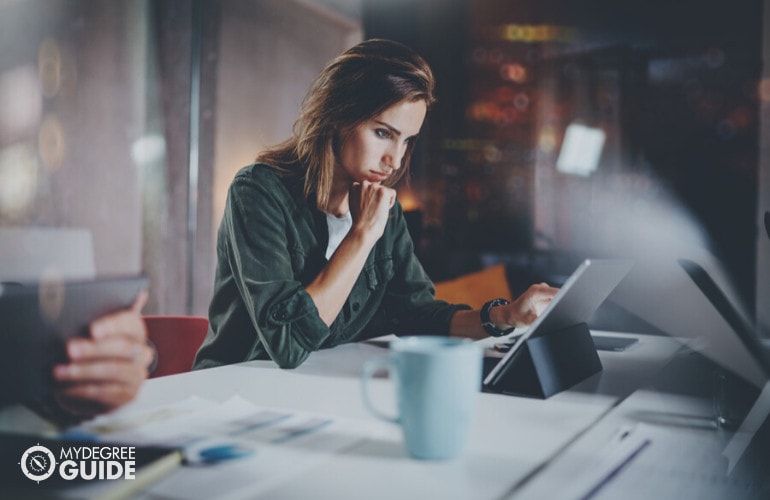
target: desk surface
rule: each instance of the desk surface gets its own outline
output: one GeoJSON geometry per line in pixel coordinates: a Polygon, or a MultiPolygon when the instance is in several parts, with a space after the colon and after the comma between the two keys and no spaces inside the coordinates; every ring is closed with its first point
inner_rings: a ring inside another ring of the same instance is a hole
{"type": "MultiPolygon", "coordinates": [[[[600,352],[604,370],[571,389],[544,400],[481,393],[468,449],[460,458],[448,461],[421,461],[409,458],[404,450],[399,428],[374,419],[362,404],[359,374],[365,360],[387,355],[387,349],[371,344],[350,344],[315,353],[298,369],[281,371],[272,362],[256,361],[150,380],[146,383],[137,399],[125,409],[148,408],[195,395],[222,402],[236,393],[258,405],[327,414],[366,421],[379,428],[378,436],[353,449],[335,455],[333,459],[303,473],[301,477],[281,483],[264,495],[268,498],[360,498],[363,490],[368,498],[449,498],[468,499],[499,498],[515,491],[518,484],[590,428],[628,394],[645,384],[678,350],[680,344],[668,338],[640,336],[640,341],[625,352],[600,352]]],[[[386,408],[395,408],[393,390],[389,380],[375,379],[371,385],[372,398],[386,408]]],[[[214,484],[197,490],[203,498],[221,492],[222,484],[214,484]]]]}
{"type": "Polygon", "coordinates": [[[581,494],[596,486],[596,471],[609,472],[612,467],[619,467],[613,477],[590,495],[593,500],[636,499],[763,500],[770,498],[770,487],[767,424],[762,426],[770,408],[770,383],[762,392],[692,351],[682,349],[645,387],[634,392],[544,467],[535,478],[517,491],[516,499],[565,498],[556,485],[565,478],[573,478],[570,498],[584,498],[581,494]],[[718,413],[740,415],[732,425],[719,425],[715,417],[718,413]],[[747,425],[752,419],[747,417],[742,425],[738,425],[750,408],[758,411],[759,419],[754,427],[747,425]],[[728,412],[720,412],[716,406],[728,407],[716,394],[733,400],[728,412]],[[620,431],[627,434],[621,445],[617,438],[620,431]]]}
{"type": "MultiPolygon", "coordinates": [[[[228,485],[206,470],[183,467],[145,492],[147,498],[175,491],[175,485],[195,483],[194,493],[201,498],[222,497],[231,492],[234,497],[359,499],[364,490],[366,498],[385,499],[440,498],[444,499],[539,498],[544,484],[549,487],[574,477],[574,449],[592,450],[595,443],[604,439],[608,429],[616,428],[614,413],[650,382],[682,347],[678,342],[666,337],[635,335],[640,341],[623,352],[599,351],[604,370],[570,389],[545,400],[481,393],[468,448],[460,458],[447,461],[419,461],[407,456],[398,427],[372,417],[362,404],[360,374],[365,360],[387,355],[387,350],[373,343],[349,344],[314,353],[296,370],[283,370],[266,361],[256,361],[153,379],[146,382],[136,400],[117,412],[118,416],[163,406],[195,396],[224,403],[236,394],[256,405],[302,412],[313,412],[366,423],[376,433],[354,447],[346,449],[286,480],[257,491],[247,489],[228,490],[228,485]]],[[[396,407],[391,383],[382,377],[371,382],[370,393],[383,409],[396,407]]],[[[183,497],[190,498],[189,486],[183,497]]],[[[6,417],[5,424],[14,423],[6,417]]]]}

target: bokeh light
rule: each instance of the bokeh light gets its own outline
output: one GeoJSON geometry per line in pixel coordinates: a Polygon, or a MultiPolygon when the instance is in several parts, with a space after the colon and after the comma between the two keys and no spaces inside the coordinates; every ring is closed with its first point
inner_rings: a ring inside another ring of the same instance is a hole
{"type": "Polygon", "coordinates": [[[538,139],[538,147],[542,152],[547,153],[552,153],[555,151],[557,143],[557,137],[553,127],[549,126],[545,126],[541,128],[538,139]]]}
{"type": "Polygon", "coordinates": [[[526,82],[528,76],[528,72],[526,67],[518,63],[508,63],[502,65],[500,69],[501,77],[505,80],[511,81],[520,84],[526,82]]]}
{"type": "Polygon", "coordinates": [[[573,41],[578,37],[575,29],[571,27],[545,24],[505,24],[495,29],[498,38],[505,41],[514,42],[534,43],[551,42],[569,42],[573,41]]]}
{"type": "Polygon", "coordinates": [[[40,87],[36,72],[33,66],[20,66],[4,72],[0,76],[0,134],[0,144],[6,144],[19,140],[35,130],[41,117],[43,106],[40,87]]]}
{"type": "Polygon", "coordinates": [[[21,143],[0,151],[0,220],[13,222],[21,220],[32,207],[35,199],[38,182],[38,163],[34,148],[28,144],[21,143]]]}
{"type": "Polygon", "coordinates": [[[59,45],[55,40],[48,38],[41,43],[38,54],[38,71],[42,92],[44,96],[49,98],[54,96],[60,91],[62,80],[62,54],[59,45]]]}
{"type": "Polygon", "coordinates": [[[131,147],[131,156],[134,162],[138,166],[143,166],[152,165],[164,159],[166,152],[166,142],[164,136],[157,134],[150,134],[141,137],[134,142],[131,147]]]}
{"type": "Polygon", "coordinates": [[[63,128],[59,119],[54,115],[50,115],[45,117],[41,124],[38,136],[38,151],[43,164],[46,168],[52,171],[57,170],[62,163],[66,152],[66,142],[63,128]]]}

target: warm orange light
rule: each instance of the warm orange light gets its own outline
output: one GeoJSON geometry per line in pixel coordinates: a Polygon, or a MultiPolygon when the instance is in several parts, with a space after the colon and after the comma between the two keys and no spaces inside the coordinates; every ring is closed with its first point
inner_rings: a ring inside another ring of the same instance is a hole
{"type": "Polygon", "coordinates": [[[404,186],[397,190],[397,196],[400,203],[404,211],[416,211],[421,209],[421,204],[418,197],[416,195],[409,187],[404,186]]]}
{"type": "Polygon", "coordinates": [[[507,41],[516,42],[532,43],[543,42],[570,42],[575,40],[576,36],[576,29],[564,26],[548,25],[512,24],[506,24],[496,28],[497,38],[507,41]]]}
{"type": "Polygon", "coordinates": [[[501,66],[500,73],[501,71],[501,77],[506,80],[512,81],[516,83],[524,83],[527,78],[527,69],[522,65],[518,63],[509,63],[501,66]]]}

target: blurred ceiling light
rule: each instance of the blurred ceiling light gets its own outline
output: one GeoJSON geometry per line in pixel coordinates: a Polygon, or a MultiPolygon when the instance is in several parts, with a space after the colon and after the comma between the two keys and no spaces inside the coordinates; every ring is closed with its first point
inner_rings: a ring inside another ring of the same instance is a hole
{"type": "Polygon", "coordinates": [[[21,138],[35,130],[42,114],[42,100],[40,86],[35,68],[31,66],[20,66],[4,72],[0,76],[0,130],[0,139],[7,143],[21,138]]]}
{"type": "Polygon", "coordinates": [[[0,150],[0,219],[15,221],[20,220],[32,206],[36,195],[38,166],[34,148],[28,144],[19,144],[0,150]]]}
{"type": "Polygon", "coordinates": [[[587,177],[597,169],[605,141],[605,134],[603,130],[574,123],[567,127],[560,152],[556,164],[557,170],[563,173],[587,177]]]}

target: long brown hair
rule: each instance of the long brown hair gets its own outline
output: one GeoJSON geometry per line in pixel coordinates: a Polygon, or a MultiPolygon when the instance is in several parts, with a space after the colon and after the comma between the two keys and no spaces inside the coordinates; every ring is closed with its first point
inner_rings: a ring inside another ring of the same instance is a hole
{"type": "MultiPolygon", "coordinates": [[[[292,138],[259,154],[256,159],[284,173],[305,174],[305,196],[315,193],[319,210],[324,210],[328,205],[339,144],[343,135],[403,100],[415,101],[423,100],[429,108],[435,101],[434,91],[435,83],[431,69],[423,58],[411,49],[397,42],[383,39],[371,39],[356,45],[331,61],[319,74],[311,86],[302,104],[299,117],[294,125],[292,138]]],[[[386,180],[386,185],[392,186],[407,173],[415,141],[410,141],[400,168],[386,180]]]]}

